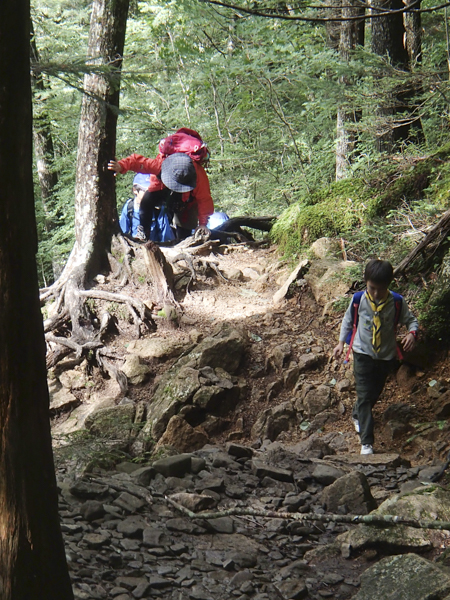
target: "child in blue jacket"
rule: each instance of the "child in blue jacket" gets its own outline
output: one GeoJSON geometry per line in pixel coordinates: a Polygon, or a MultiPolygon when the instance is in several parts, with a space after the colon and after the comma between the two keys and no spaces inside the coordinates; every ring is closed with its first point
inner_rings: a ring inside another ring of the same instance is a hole
{"type": "Polygon", "coordinates": [[[119,223],[122,232],[140,241],[147,241],[147,239],[156,242],[164,242],[171,241],[176,237],[170,226],[168,217],[163,208],[154,208],[150,225],[150,230],[146,232],[141,224],[142,211],[141,210],[141,201],[150,184],[150,175],[139,173],[134,177],[132,190],[135,198],[128,199],[124,205],[120,216],[119,223]]]}

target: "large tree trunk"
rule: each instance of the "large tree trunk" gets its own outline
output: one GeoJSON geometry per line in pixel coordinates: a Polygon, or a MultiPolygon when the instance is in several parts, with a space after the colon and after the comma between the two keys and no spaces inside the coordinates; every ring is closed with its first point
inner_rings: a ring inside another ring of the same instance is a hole
{"type": "Polygon", "coordinates": [[[52,454],[49,415],[49,399],[46,378],[43,328],[38,295],[38,284],[35,257],[37,242],[33,197],[32,158],[32,127],[29,50],[30,38],[30,12],[28,0],[3,4],[0,24],[0,82],[0,164],[2,216],[0,220],[0,553],[0,596],[2,600],[73,600],[59,523],[56,482],[52,454]]]}
{"type": "Polygon", "coordinates": [[[129,0],[94,0],[91,18],[88,52],[89,62],[93,65],[110,69],[108,73],[93,72],[85,76],[84,91],[79,129],[77,166],[75,196],[75,244],[61,279],[67,279],[76,268],[79,280],[82,286],[87,279],[99,273],[103,269],[109,269],[108,257],[113,233],[119,231],[116,204],[114,178],[111,172],[107,170],[107,162],[115,156],[116,130],[119,99],[120,78],[129,0]]]}
{"type": "MultiPolygon", "coordinates": [[[[356,139],[355,124],[359,119],[361,115],[358,111],[350,112],[342,108],[338,108],[337,117],[336,169],[336,181],[348,177],[352,158],[352,153],[355,149],[356,139]]],[[[342,59],[349,62],[351,52],[359,45],[364,46],[364,21],[359,22],[351,20],[341,21],[339,47],[339,52],[342,59]]],[[[357,6],[352,6],[351,1],[344,0],[344,4],[341,14],[343,18],[356,16],[359,14],[364,15],[364,10],[357,6]]],[[[342,86],[349,85],[350,81],[346,78],[342,77],[340,82],[342,86]]]]}

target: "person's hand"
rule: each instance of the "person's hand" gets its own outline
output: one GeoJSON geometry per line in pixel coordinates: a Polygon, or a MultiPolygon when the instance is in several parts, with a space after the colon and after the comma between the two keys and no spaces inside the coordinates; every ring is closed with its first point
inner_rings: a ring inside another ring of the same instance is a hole
{"type": "Polygon", "coordinates": [[[114,160],[111,160],[108,164],[108,170],[110,170],[115,171],[115,175],[122,173],[122,169],[118,161],[114,160]]]}
{"type": "Polygon", "coordinates": [[[333,357],[336,359],[340,358],[342,356],[344,347],[344,342],[342,341],[340,341],[337,346],[333,349],[333,357]]]}
{"type": "Polygon", "coordinates": [[[209,234],[210,232],[210,231],[207,227],[203,225],[203,226],[200,225],[196,228],[195,233],[195,234],[199,233],[199,235],[205,236],[209,234]]]}
{"type": "Polygon", "coordinates": [[[413,332],[409,332],[403,339],[401,343],[404,351],[407,352],[411,351],[414,347],[416,342],[416,340],[415,336],[413,332]]]}

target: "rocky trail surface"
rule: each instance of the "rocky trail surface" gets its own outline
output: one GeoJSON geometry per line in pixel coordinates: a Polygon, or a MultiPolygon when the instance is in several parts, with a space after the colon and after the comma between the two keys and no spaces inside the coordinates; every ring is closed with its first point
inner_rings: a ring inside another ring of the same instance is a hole
{"type": "MultiPolygon", "coordinates": [[[[130,384],[125,395],[112,380],[105,380],[82,364],[69,368],[57,365],[50,378],[54,437],[58,444],[57,457],[61,520],[76,599],[102,599],[165,598],[169,600],[238,598],[244,600],[315,598],[398,599],[450,599],[450,575],[446,565],[450,531],[416,527],[418,520],[450,522],[450,495],[442,472],[449,447],[450,382],[447,357],[420,346],[390,379],[375,411],[376,428],[375,455],[359,456],[359,441],[350,420],[354,391],[351,367],[330,360],[341,318],[331,310],[331,301],[343,295],[350,282],[337,283],[336,273],[347,267],[339,260],[319,259],[307,268],[301,266],[289,282],[290,269],[278,261],[272,249],[239,249],[219,258],[219,268],[227,281],[205,275],[182,301],[183,314],[175,328],[162,321],[155,333],[137,341],[124,326],[120,336],[111,341],[130,384]],[[366,515],[375,509],[378,515],[400,515],[412,523],[385,527],[348,523],[348,515],[366,515]],[[83,447],[84,433],[95,447],[79,453],[74,439],[83,447]],[[248,514],[226,514],[231,508],[248,514]]],[[[133,291],[145,297],[148,290],[143,286],[133,291]]]]}

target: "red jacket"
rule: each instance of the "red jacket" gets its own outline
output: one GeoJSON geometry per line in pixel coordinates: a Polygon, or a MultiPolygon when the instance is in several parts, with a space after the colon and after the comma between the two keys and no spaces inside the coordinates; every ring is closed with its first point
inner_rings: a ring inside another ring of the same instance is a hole
{"type": "MultiPolygon", "coordinates": [[[[197,204],[198,210],[198,220],[200,226],[206,226],[209,217],[214,211],[213,201],[211,195],[208,177],[203,167],[198,163],[193,161],[196,170],[197,178],[197,184],[193,191],[182,194],[182,201],[187,202],[191,194],[197,204]]],[[[121,172],[125,173],[130,170],[139,173],[151,174],[150,181],[149,191],[157,191],[163,189],[164,185],[156,176],[160,174],[162,163],[165,157],[161,154],[153,159],[136,154],[132,155],[118,161],[121,167],[121,172]]]]}

